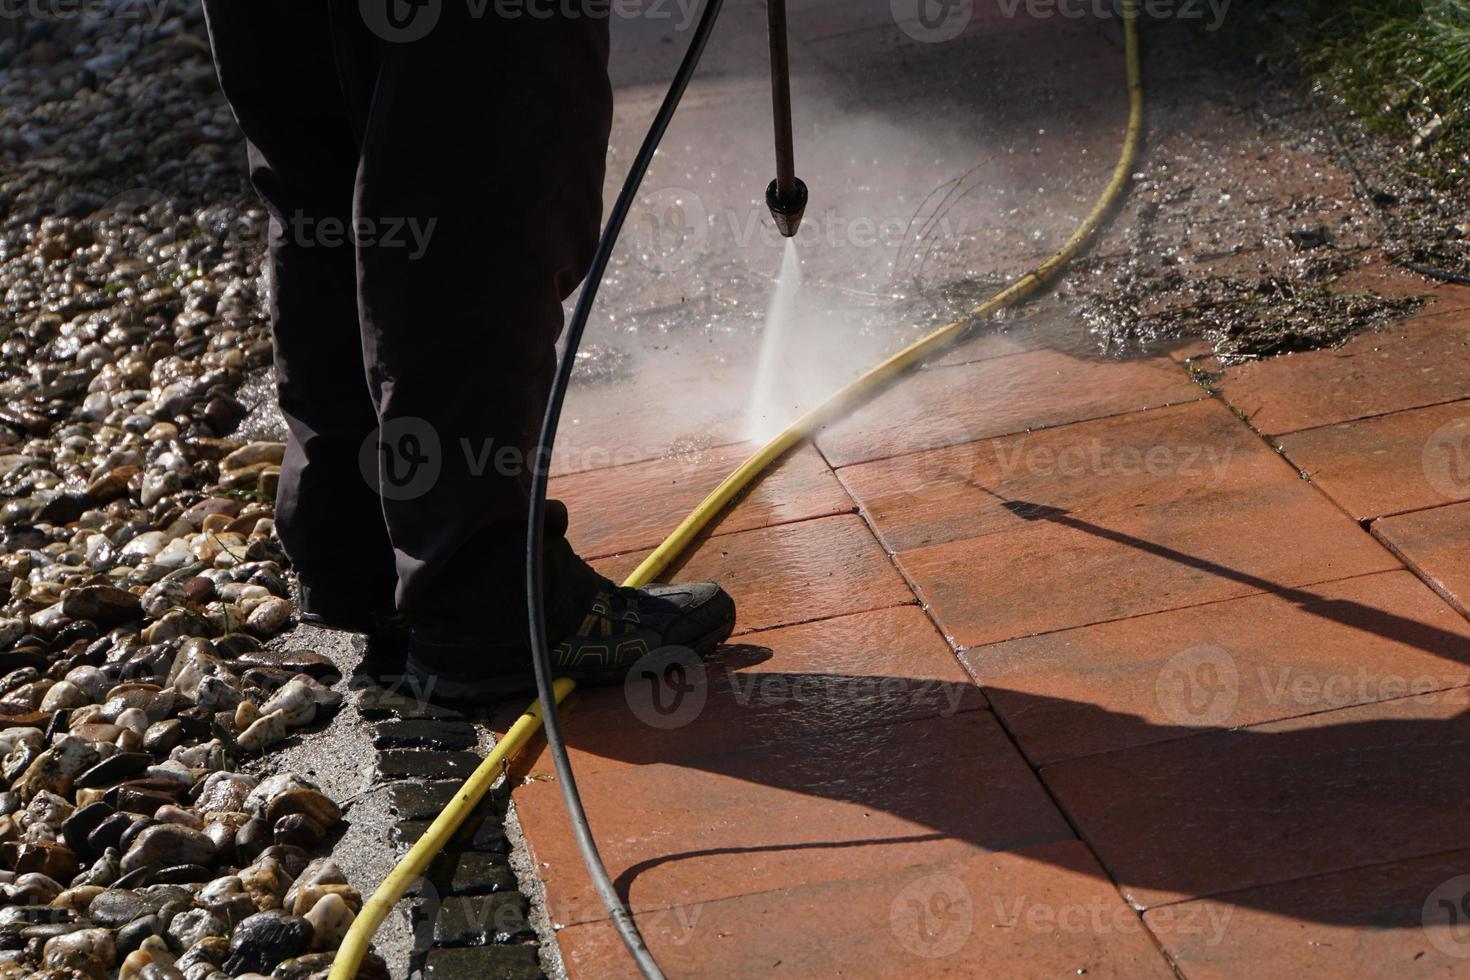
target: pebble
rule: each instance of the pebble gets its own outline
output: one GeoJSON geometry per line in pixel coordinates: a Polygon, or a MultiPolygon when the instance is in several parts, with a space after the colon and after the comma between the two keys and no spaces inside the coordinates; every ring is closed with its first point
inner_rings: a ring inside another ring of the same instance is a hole
{"type": "Polygon", "coordinates": [[[306,919],[290,915],[280,910],[272,910],[259,913],[246,919],[237,926],[230,942],[230,957],[223,965],[224,971],[235,976],[248,972],[263,972],[271,970],[278,963],[307,952],[314,937],[314,929],[306,919]]]}

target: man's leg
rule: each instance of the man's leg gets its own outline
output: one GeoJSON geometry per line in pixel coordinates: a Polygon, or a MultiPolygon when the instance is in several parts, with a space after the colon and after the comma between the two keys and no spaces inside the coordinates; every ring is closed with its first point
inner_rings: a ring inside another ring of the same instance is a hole
{"type": "MultiPolygon", "coordinates": [[[[521,569],[532,450],[552,377],[563,302],[586,273],[599,232],[604,161],[611,116],[606,16],[565,16],[560,3],[506,18],[490,3],[475,17],[475,5],[446,3],[416,8],[419,16],[438,15],[423,31],[399,20],[393,30],[362,16],[339,27],[358,31],[359,64],[375,70],[364,132],[356,207],[363,344],[381,425],[380,490],[397,564],[399,608],[414,622],[416,647],[433,642],[471,654],[483,667],[514,658],[524,664],[525,611],[521,569]]],[[[552,586],[552,633],[573,629],[602,582],[575,561],[552,586]]],[[[554,539],[547,557],[555,572],[570,551],[554,539]]]]}
{"type": "Polygon", "coordinates": [[[222,87],[247,138],[252,180],[270,210],[270,297],[278,394],[290,434],[277,498],[277,529],[302,581],[305,610],[338,625],[368,625],[370,613],[391,609],[396,578],[376,487],[362,473],[358,455],[377,425],[365,375],[358,319],[356,255],[348,234],[358,159],[357,141],[339,82],[328,6],[318,0],[206,0],[205,8],[222,87]]]}

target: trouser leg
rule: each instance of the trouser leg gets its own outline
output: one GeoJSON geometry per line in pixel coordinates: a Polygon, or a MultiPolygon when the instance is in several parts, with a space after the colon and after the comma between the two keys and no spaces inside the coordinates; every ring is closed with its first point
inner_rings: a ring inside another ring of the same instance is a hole
{"type": "MultiPolygon", "coordinates": [[[[436,24],[415,41],[390,40],[357,17],[362,63],[376,70],[364,128],[354,216],[359,223],[358,276],[363,349],[382,434],[380,488],[397,570],[399,607],[440,637],[523,634],[522,549],[532,450],[546,402],[565,299],[585,275],[598,237],[605,155],[611,115],[606,14],[566,13],[562,3],[549,15],[496,16],[497,6],[443,2],[436,24]]],[[[575,604],[588,598],[559,586],[556,598],[575,604]]],[[[552,608],[553,630],[571,614],[552,608]]]]}
{"type": "Polygon", "coordinates": [[[336,64],[332,17],[323,0],[207,0],[205,7],[222,87],[248,141],[251,178],[270,212],[269,273],[277,390],[288,428],[288,445],[277,498],[277,531],[299,574],[308,607],[333,619],[354,618],[364,610],[390,607],[397,576],[371,468],[365,478],[358,456],[377,423],[362,354],[358,315],[356,254],[348,234],[360,152],[336,64]]]}

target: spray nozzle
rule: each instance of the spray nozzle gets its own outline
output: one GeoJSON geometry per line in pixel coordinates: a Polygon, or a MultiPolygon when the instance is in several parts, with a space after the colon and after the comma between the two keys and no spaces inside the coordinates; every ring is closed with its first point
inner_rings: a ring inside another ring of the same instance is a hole
{"type": "Polygon", "coordinates": [[[796,235],[802,220],[808,201],[808,192],[806,184],[798,178],[792,178],[792,183],[789,189],[783,194],[779,179],[771,181],[766,192],[766,202],[779,231],[785,238],[792,238],[796,235]]]}

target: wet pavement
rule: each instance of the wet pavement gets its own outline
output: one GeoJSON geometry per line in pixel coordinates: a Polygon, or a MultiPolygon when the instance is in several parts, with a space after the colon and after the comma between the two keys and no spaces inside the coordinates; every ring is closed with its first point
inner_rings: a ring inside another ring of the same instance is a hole
{"type": "MultiPolygon", "coordinates": [[[[793,454],[694,547],[672,578],[722,580],[741,605],[736,635],[700,672],[631,680],[624,690],[575,692],[563,722],[601,854],[669,976],[1470,976],[1470,946],[1458,914],[1470,897],[1470,837],[1464,828],[1470,663],[1470,522],[1470,291],[1404,274],[1376,248],[1372,212],[1315,137],[1281,138],[1290,107],[1260,105],[1193,60],[1168,25],[1150,24],[1150,128],[1136,192],[1075,276],[1032,307],[999,322],[793,454]],[[1313,303],[1256,308],[1337,346],[1263,359],[1227,322],[1187,310],[1235,296],[1191,285],[1276,279],[1313,303]],[[1109,317],[1137,324],[1162,308],[1210,342],[1135,336],[1123,361],[1109,317]],[[1147,312],[1118,285],[1143,283],[1147,312]],[[1327,225],[1327,240],[1288,233],[1327,225]]],[[[972,221],[915,261],[909,242],[870,250],[806,241],[798,403],[973,302],[946,284],[1009,277],[1052,250],[1085,212],[1112,165],[1125,113],[1117,23],[1008,17],[982,6],[959,39],[924,44],[895,24],[887,3],[793,4],[799,169],[814,191],[861,215],[866,188],[903,222],[956,182],[951,222],[972,221]]],[[[653,235],[626,248],[592,337],[618,364],[575,391],[553,493],[571,506],[573,542],[609,575],[623,575],[747,452],[743,413],[756,341],[781,250],[772,242],[653,235]]],[[[650,179],[649,227],[751,213],[768,176],[758,8],[735,4],[650,179]]],[[[582,869],[543,745],[516,763],[514,799],[568,974],[597,978],[635,975],[582,869]]],[[[623,30],[615,179],[683,38],[631,21],[623,30]]]]}

